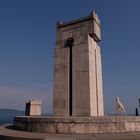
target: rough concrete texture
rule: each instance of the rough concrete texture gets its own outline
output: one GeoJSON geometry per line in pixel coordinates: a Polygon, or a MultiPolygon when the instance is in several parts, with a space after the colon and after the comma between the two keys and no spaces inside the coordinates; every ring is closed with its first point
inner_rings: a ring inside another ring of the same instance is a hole
{"type": "Polygon", "coordinates": [[[26,104],[26,111],[25,111],[27,116],[40,115],[41,115],[41,104],[42,104],[41,100],[37,99],[33,99],[35,100],[32,100],[27,103],[26,104]]]}
{"type": "Polygon", "coordinates": [[[86,17],[66,23],[59,23],[57,26],[57,35],[55,52],[54,85],[54,95],[53,100],[54,98],[53,104],[54,116],[76,116],[81,117],[86,116],[84,117],[95,116],[104,116],[103,98],[102,81],[102,73],[101,58],[100,47],[97,45],[101,38],[100,31],[100,22],[97,15],[93,12],[87,17],[86,17]],[[74,38],[74,43],[72,47],[72,62],[71,66],[69,65],[70,61],[70,50],[68,46],[66,46],[66,41],[70,38],[74,38]],[[72,90],[70,90],[70,76],[72,77],[72,90]],[[70,115],[70,101],[72,105],[72,112],[70,115]],[[70,75],[70,71],[70,67],[72,67],[72,74],[70,75]],[[70,94],[72,94],[72,99],[70,99],[70,94]]]}
{"type": "Polygon", "coordinates": [[[140,117],[70,117],[66,118],[62,117],[17,117],[15,118],[14,127],[15,129],[19,130],[36,132],[60,134],[68,134],[83,133],[87,134],[94,133],[110,133],[125,132],[140,131],[140,117]]]}
{"type": "Polygon", "coordinates": [[[98,134],[46,134],[40,133],[26,132],[18,131],[6,128],[1,126],[0,129],[0,140],[139,140],[140,138],[140,132],[136,132],[122,133],[114,133],[98,134]]]}

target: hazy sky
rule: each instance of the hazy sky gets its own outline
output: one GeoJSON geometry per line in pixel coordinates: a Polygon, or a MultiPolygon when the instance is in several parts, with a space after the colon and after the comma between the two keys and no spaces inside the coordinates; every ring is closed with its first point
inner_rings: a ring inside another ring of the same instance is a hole
{"type": "Polygon", "coordinates": [[[91,10],[95,10],[100,18],[101,22],[102,36],[102,40],[100,44],[102,52],[103,72],[104,97],[105,111],[107,113],[114,113],[114,100],[115,96],[119,96],[125,107],[128,113],[134,113],[136,107],[138,107],[138,99],[140,96],[140,0],[69,0],[71,1],[63,0],[0,0],[0,108],[5,108],[24,109],[25,101],[35,98],[40,98],[43,102],[43,112],[50,112],[52,109],[53,78],[54,51],[56,34],[56,21],[60,20],[63,22],[89,15],[91,10]]]}

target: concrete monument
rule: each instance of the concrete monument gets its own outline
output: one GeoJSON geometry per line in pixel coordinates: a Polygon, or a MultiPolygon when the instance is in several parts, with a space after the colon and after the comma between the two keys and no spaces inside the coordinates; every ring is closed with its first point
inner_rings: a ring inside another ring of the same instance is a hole
{"type": "Polygon", "coordinates": [[[140,131],[140,118],[132,116],[127,117],[125,116],[104,116],[103,96],[102,81],[101,53],[100,52],[99,41],[101,40],[100,27],[100,21],[97,16],[95,12],[91,12],[89,16],[76,20],[66,23],[57,22],[57,33],[55,53],[54,82],[54,89],[53,106],[54,114],[51,116],[16,116],[14,120],[14,128],[18,130],[27,131],[46,133],[60,134],[75,134],[80,133],[84,134],[95,133],[110,133],[121,132],[140,131]]]}
{"type": "Polygon", "coordinates": [[[57,27],[57,35],[55,53],[54,87],[54,101],[53,105],[54,115],[59,116],[102,116],[104,115],[103,98],[102,77],[101,54],[99,44],[100,39],[101,41],[100,25],[100,21],[98,17],[95,12],[91,12],[89,16],[81,19],[72,21],[67,23],[58,22],[57,27]]]}

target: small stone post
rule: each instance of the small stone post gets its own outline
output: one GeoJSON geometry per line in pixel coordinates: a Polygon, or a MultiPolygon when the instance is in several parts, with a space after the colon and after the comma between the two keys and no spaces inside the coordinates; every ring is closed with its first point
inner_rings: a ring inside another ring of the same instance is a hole
{"type": "Polygon", "coordinates": [[[33,100],[30,100],[30,101],[26,103],[25,115],[28,116],[41,115],[41,104],[42,104],[41,100],[37,99],[33,100]]]}

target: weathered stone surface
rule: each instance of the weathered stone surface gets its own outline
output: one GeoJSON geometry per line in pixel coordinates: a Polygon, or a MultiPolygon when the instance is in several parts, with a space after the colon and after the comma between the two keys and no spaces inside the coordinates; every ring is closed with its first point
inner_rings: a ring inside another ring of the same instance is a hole
{"type": "Polygon", "coordinates": [[[28,117],[16,117],[14,123],[14,125],[15,129],[24,131],[41,132],[45,133],[62,134],[67,134],[88,133],[88,134],[95,133],[108,133],[127,132],[140,131],[140,117],[66,117],[68,118],[60,117],[30,117],[26,116],[28,117]]]}
{"type": "Polygon", "coordinates": [[[26,108],[25,115],[29,116],[36,115],[41,115],[41,103],[42,105],[41,100],[37,99],[34,100],[32,100],[26,103],[26,108]]]}
{"type": "Polygon", "coordinates": [[[93,12],[87,17],[86,17],[66,23],[57,24],[57,35],[55,53],[55,59],[54,82],[54,98],[53,105],[54,115],[59,116],[97,116],[103,116],[104,114],[103,100],[102,79],[102,69],[100,47],[97,45],[101,38],[100,31],[100,22],[95,12],[93,12]],[[74,42],[72,48],[72,63],[70,66],[70,51],[69,46],[66,46],[66,42],[69,38],[73,38],[74,42]],[[70,69],[72,66],[72,74],[70,74],[70,69]],[[70,77],[72,76],[72,82],[70,82],[70,77]],[[72,83],[72,89],[71,91],[70,83],[72,83]],[[70,99],[70,94],[72,94],[72,99],[70,99]],[[72,110],[72,113],[69,111],[72,110]]]}
{"type": "Polygon", "coordinates": [[[5,128],[7,127],[1,126],[0,127],[0,140],[139,140],[140,138],[140,132],[136,132],[120,133],[111,133],[89,134],[50,134],[42,133],[28,132],[18,131],[10,129],[5,128]]]}

